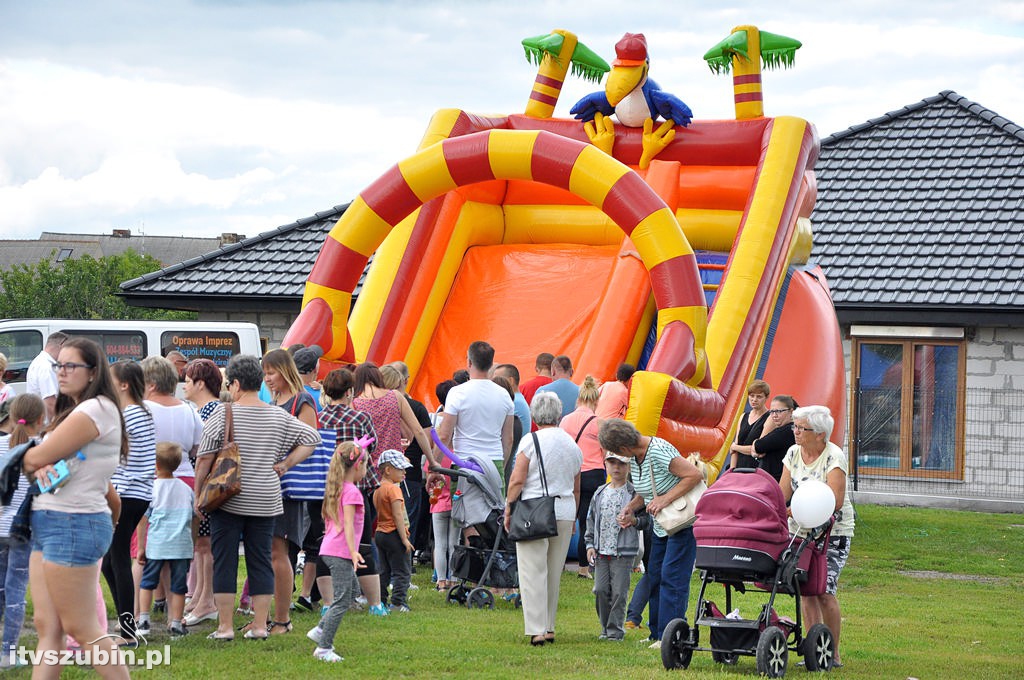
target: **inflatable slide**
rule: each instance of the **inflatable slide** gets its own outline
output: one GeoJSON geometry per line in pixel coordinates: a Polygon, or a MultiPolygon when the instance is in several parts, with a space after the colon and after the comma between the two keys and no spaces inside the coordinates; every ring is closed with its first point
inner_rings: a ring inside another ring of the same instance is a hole
{"type": "Polygon", "coordinates": [[[715,69],[732,66],[737,119],[689,122],[686,105],[661,110],[672,117],[656,131],[622,123],[628,116],[616,108],[617,124],[598,114],[592,123],[551,117],[568,68],[593,76],[610,70],[606,92],[594,95],[608,112],[614,89],[643,64],[641,80],[653,115],[662,92],[649,92],[644,36],[626,34],[612,69],[564,30],[523,43],[540,67],[525,114],[481,116],[455,109],[435,113],[417,153],[398,163],[356,198],[327,238],[307,281],[302,310],[283,343],[318,344],[326,350],[322,368],[358,361],[406,361],[412,373],[411,395],[435,406],[434,386],[465,366],[467,345],[481,338],[495,346],[497,362],[516,364],[528,378],[538,352],[570,355],[578,380],[588,373],[607,381],[624,360],[636,365],[627,416],[644,433],[665,437],[684,453],[697,452],[715,471],[720,467],[745,404],[748,380],[763,376],[777,393],[791,393],[801,404],[828,404],[837,420],[833,441],[843,442],[845,415],[845,375],[839,330],[821,269],[806,266],[813,242],[809,217],[815,200],[814,164],[819,144],[813,125],[796,117],[764,117],[761,105],[760,66],[790,62],[797,43],[744,25],[704,56],[715,69]],[[353,309],[352,294],[370,256],[373,262],[353,309]]]}

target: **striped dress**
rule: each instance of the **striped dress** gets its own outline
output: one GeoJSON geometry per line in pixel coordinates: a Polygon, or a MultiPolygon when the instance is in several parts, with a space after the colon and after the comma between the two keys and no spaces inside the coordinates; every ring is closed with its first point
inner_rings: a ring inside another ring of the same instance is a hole
{"type": "MultiPolygon", "coordinates": [[[[234,440],[238,444],[241,460],[241,492],[226,502],[220,509],[239,515],[267,517],[283,514],[280,479],[272,466],[288,455],[295,447],[302,445],[317,446],[321,441],[319,433],[282,409],[273,407],[232,404],[234,440]]],[[[206,421],[197,456],[212,455],[218,452],[224,439],[225,405],[218,406],[206,421]]]]}
{"type": "Polygon", "coordinates": [[[131,498],[147,502],[151,501],[153,483],[155,476],[155,456],[156,438],[154,421],[150,412],[141,406],[133,404],[122,409],[129,441],[129,450],[126,462],[118,466],[110,480],[121,498],[131,498]]]}

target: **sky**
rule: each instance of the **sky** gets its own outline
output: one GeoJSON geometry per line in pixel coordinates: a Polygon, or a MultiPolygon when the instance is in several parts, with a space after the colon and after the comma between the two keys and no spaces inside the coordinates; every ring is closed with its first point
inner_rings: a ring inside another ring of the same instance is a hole
{"type": "MultiPolygon", "coordinates": [[[[803,41],[793,69],[764,72],[765,115],[795,115],[812,121],[823,137],[950,89],[1024,126],[1024,1],[981,0],[972,2],[867,0],[841,2],[689,1],[463,0],[404,2],[189,0],[134,2],[130,0],[0,0],[0,238],[37,238],[42,231],[100,234],[127,228],[137,235],[214,236],[226,231],[252,236],[350,201],[391,166],[415,152],[434,111],[454,107],[481,114],[523,112],[537,70],[525,58],[520,41],[561,27],[611,63],[616,42],[626,31],[646,34],[654,80],[687,103],[697,119],[732,118],[732,80],[709,71],[701,56],[737,26],[747,24],[803,41]]],[[[569,77],[555,113],[563,117],[578,98],[602,87],[569,77]]]]}

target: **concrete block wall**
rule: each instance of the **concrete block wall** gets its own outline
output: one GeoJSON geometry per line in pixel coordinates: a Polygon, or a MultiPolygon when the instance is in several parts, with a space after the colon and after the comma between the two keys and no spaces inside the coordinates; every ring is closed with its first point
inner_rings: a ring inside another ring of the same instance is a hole
{"type": "MultiPolygon", "coordinates": [[[[1024,328],[1004,328],[980,327],[967,343],[966,354],[965,440],[964,445],[965,465],[963,482],[861,477],[858,486],[864,492],[904,493],[915,498],[983,498],[1024,500],[1024,328]]],[[[848,384],[854,385],[850,371],[851,342],[846,338],[843,345],[848,375],[848,384]]]]}

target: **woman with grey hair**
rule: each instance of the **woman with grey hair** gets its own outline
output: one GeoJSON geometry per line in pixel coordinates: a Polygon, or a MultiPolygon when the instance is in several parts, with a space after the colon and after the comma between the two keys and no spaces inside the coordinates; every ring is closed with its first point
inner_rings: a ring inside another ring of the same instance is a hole
{"type": "MultiPolygon", "coordinates": [[[[630,458],[631,478],[637,495],[626,507],[618,520],[622,527],[636,525],[635,513],[645,506],[649,515],[654,518],[659,511],[700,483],[703,477],[700,471],[669,442],[658,437],[642,435],[633,424],[621,419],[609,419],[601,423],[598,439],[605,451],[630,458]]],[[[690,578],[696,554],[696,544],[691,528],[683,529],[670,537],[655,519],[652,523],[654,532],[647,572],[650,586],[649,612],[652,648],[660,648],[660,641],[667,623],[674,618],[685,618],[688,604],[690,578]]]]}
{"type": "Polygon", "coordinates": [[[522,438],[508,487],[504,522],[507,531],[510,523],[512,505],[518,500],[542,497],[545,493],[540,471],[541,463],[533,461],[539,450],[547,485],[547,495],[556,496],[555,511],[558,533],[556,537],[516,542],[516,548],[525,632],[534,647],[555,641],[555,625],[561,577],[576,517],[580,491],[580,475],[583,459],[581,450],[570,435],[558,427],[563,411],[560,399],[553,392],[537,392],[531,405],[531,416],[538,429],[532,436],[522,438]]]}
{"type": "Polygon", "coordinates": [[[152,412],[157,442],[165,441],[177,443],[182,447],[183,454],[181,464],[174,472],[174,476],[181,479],[194,489],[194,465],[196,453],[203,431],[203,422],[197,412],[190,405],[174,396],[178,383],[178,371],[168,359],[161,357],[147,357],[140,362],[145,381],[145,406],[152,412]]]}
{"type": "MultiPolygon", "coordinates": [[[[828,626],[834,637],[833,667],[841,667],[839,646],[841,621],[841,613],[836,595],[839,576],[848,558],[855,525],[855,515],[848,491],[848,464],[846,455],[841,448],[829,441],[834,425],[830,410],[826,406],[815,405],[794,409],[792,427],[796,444],[789,449],[783,461],[783,469],[780,485],[788,503],[801,483],[813,480],[824,482],[831,488],[835,496],[835,510],[840,512],[832,530],[826,555],[827,565],[826,593],[815,596],[806,595],[801,598],[802,617],[808,629],[816,623],[823,622],[828,626]]],[[[806,534],[793,519],[790,511],[790,532],[806,534]]]]}
{"type": "Polygon", "coordinates": [[[241,461],[241,491],[210,514],[214,598],[218,613],[218,629],[208,637],[219,640],[234,639],[233,617],[238,565],[238,543],[240,535],[244,545],[249,583],[255,617],[243,637],[264,639],[268,636],[267,624],[271,596],[274,592],[274,574],[271,562],[273,535],[277,518],[283,511],[280,477],[288,470],[307,458],[321,441],[318,431],[281,409],[259,400],[258,393],[264,378],[260,360],[255,356],[235,355],[228,364],[225,383],[233,403],[219,405],[207,419],[199,449],[196,473],[197,488],[202,488],[215,457],[225,440],[226,409],[231,407],[233,438],[238,447],[241,461]]]}

